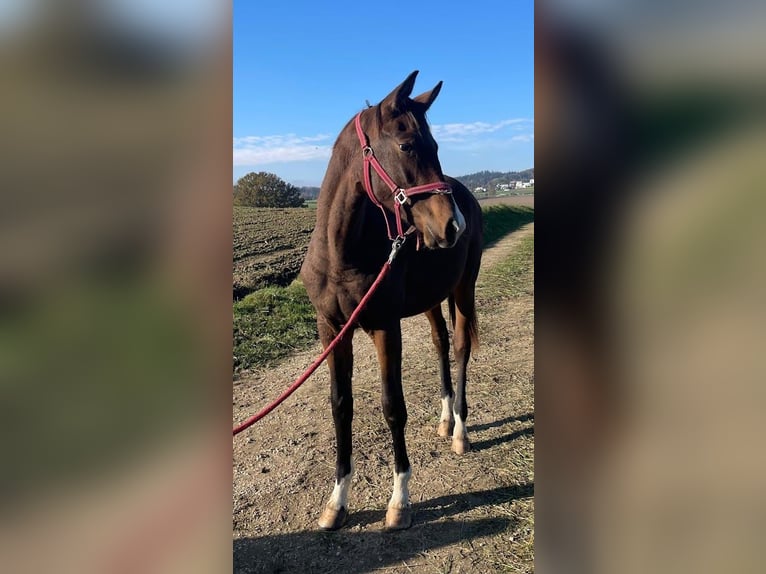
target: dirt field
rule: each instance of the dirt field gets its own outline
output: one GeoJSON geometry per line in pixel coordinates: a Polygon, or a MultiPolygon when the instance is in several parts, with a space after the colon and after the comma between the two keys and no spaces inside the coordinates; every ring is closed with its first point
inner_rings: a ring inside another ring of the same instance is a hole
{"type": "Polygon", "coordinates": [[[496,205],[500,204],[509,205],[518,205],[534,207],[534,194],[518,196],[507,196],[492,198],[480,199],[479,202],[482,206],[496,205]]]}
{"type": "MultiPolygon", "coordinates": [[[[354,384],[355,401],[354,436],[355,473],[349,498],[350,513],[347,525],[338,532],[320,532],[317,527],[318,516],[331,491],[334,479],[334,434],[329,402],[329,376],[323,365],[305,385],[266,418],[234,439],[234,572],[328,572],[533,572],[533,439],[534,435],[533,370],[533,295],[527,294],[498,302],[489,296],[483,299],[481,288],[478,295],[481,348],[469,365],[467,429],[474,448],[461,458],[450,451],[450,440],[436,436],[440,404],[437,361],[427,320],[421,316],[403,320],[404,386],[409,416],[406,434],[413,474],[410,486],[414,515],[411,529],[391,534],[381,529],[392,485],[393,459],[390,434],[382,416],[377,364],[373,345],[362,331],[356,333],[354,384]]],[[[296,378],[321,350],[318,344],[287,359],[276,370],[251,371],[234,383],[233,411],[236,423],[257,411],[296,378]]],[[[496,263],[505,259],[523,237],[534,233],[532,223],[510,235],[485,252],[481,274],[486,277],[496,263]]]]}
{"type": "Polygon", "coordinates": [[[234,210],[233,227],[233,290],[235,298],[240,298],[250,292],[268,285],[286,286],[298,275],[316,219],[316,209],[289,209],[255,208],[235,206],[234,210]]]}

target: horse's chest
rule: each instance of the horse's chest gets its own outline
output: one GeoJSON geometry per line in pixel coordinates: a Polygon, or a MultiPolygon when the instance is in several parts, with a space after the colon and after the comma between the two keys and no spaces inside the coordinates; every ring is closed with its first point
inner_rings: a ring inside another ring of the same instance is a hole
{"type": "Polygon", "coordinates": [[[451,253],[452,257],[448,257],[448,252],[429,252],[408,266],[404,281],[405,286],[403,294],[404,300],[404,306],[403,316],[409,316],[427,311],[440,303],[452,292],[461,278],[464,261],[463,253],[451,253]]]}

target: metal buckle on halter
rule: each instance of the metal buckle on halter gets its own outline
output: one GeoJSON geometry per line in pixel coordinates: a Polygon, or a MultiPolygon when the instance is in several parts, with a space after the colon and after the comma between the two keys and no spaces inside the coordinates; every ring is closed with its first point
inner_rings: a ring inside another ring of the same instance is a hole
{"type": "Polygon", "coordinates": [[[399,251],[404,244],[406,240],[406,236],[398,236],[393,240],[392,247],[388,260],[388,263],[391,264],[397,255],[399,251]]]}
{"type": "Polygon", "coordinates": [[[368,158],[373,156],[374,154],[373,149],[368,145],[367,145],[362,148],[362,154],[364,158],[368,158]]]}
{"type": "Polygon", "coordinates": [[[398,191],[395,192],[394,197],[395,201],[401,205],[405,204],[406,203],[410,204],[410,200],[409,198],[401,188],[398,188],[398,191]]]}

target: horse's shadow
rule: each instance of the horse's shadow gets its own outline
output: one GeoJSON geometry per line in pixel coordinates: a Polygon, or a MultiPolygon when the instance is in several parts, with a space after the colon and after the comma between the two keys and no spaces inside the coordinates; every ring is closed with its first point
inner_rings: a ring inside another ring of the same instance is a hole
{"type": "Polygon", "coordinates": [[[501,426],[513,422],[525,422],[534,420],[534,413],[527,413],[517,416],[512,416],[488,423],[467,426],[467,432],[476,432],[486,430],[490,428],[501,426]]]}
{"type": "Polygon", "coordinates": [[[424,552],[457,543],[471,547],[471,539],[495,535],[513,526],[515,519],[500,517],[471,520],[449,519],[456,515],[482,506],[500,504],[534,496],[534,483],[445,496],[413,504],[413,525],[409,530],[391,533],[380,530],[361,530],[362,525],[383,524],[385,511],[361,511],[350,514],[347,526],[336,532],[305,531],[234,540],[234,572],[241,574],[260,572],[345,572],[364,573],[389,565],[420,559],[424,552]]]}
{"type": "Polygon", "coordinates": [[[509,442],[523,436],[534,435],[534,427],[532,426],[515,431],[511,433],[494,438],[481,441],[473,442],[470,447],[474,451],[479,451],[493,447],[506,442],[509,442]]]}
{"type": "MultiPolygon", "coordinates": [[[[477,441],[471,443],[471,450],[477,452],[514,440],[523,436],[534,435],[534,426],[529,426],[495,438],[477,441]]],[[[515,422],[521,422],[534,421],[534,413],[528,413],[518,416],[511,416],[497,421],[469,426],[467,429],[470,433],[478,432],[496,427],[500,427],[507,424],[515,422]]]]}

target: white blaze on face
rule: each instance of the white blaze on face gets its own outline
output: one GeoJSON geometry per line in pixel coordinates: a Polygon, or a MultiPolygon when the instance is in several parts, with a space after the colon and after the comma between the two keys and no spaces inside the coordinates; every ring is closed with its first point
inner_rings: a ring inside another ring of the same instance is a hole
{"type": "Polygon", "coordinates": [[[450,422],[452,417],[452,412],[454,399],[449,397],[442,397],[441,399],[442,407],[440,419],[440,422],[445,421],[450,422]]]}
{"type": "Polygon", "coordinates": [[[457,223],[456,241],[462,234],[465,230],[466,226],[465,218],[454,199],[455,198],[451,198],[453,206],[455,223],[457,223]]]}
{"type": "Polygon", "coordinates": [[[394,484],[393,493],[388,505],[389,508],[403,509],[409,507],[409,496],[408,483],[411,476],[411,468],[407,472],[401,473],[396,473],[394,470],[394,484]]]}
{"type": "Polygon", "coordinates": [[[354,465],[352,460],[351,465],[351,471],[338,481],[337,479],[329,501],[328,501],[327,506],[335,510],[339,510],[342,508],[348,508],[347,501],[352,478],[354,471],[354,465]]]}

